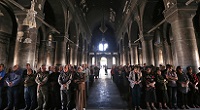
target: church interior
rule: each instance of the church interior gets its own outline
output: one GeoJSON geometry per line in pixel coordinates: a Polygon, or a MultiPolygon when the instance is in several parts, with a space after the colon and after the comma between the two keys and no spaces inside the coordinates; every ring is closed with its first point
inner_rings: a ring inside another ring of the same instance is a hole
{"type": "MultiPolygon", "coordinates": [[[[134,71],[128,67],[136,65],[142,69],[152,67],[161,67],[170,65],[175,71],[179,65],[186,74],[189,66],[192,68],[194,73],[198,73],[200,69],[199,57],[200,47],[200,0],[0,0],[0,63],[4,65],[6,73],[16,65],[23,69],[29,64],[33,71],[39,71],[43,65],[46,65],[46,70],[50,71],[51,66],[64,66],[68,64],[77,68],[82,65],[88,65],[90,72],[95,71],[95,67],[99,68],[100,77],[95,77],[88,79],[85,87],[86,91],[85,96],[88,98],[81,97],[80,99],[88,100],[80,107],[71,107],[77,110],[84,110],[85,108],[89,110],[103,109],[112,110],[117,109],[121,110],[126,109],[134,109],[132,103],[134,102],[132,97],[127,95],[132,93],[129,87],[130,75],[127,71],[134,71]],[[113,79],[115,75],[111,74],[114,66],[119,66],[116,72],[121,73],[120,69],[125,67],[124,71],[129,75],[122,76],[122,81],[118,76],[113,79]],[[114,94],[118,94],[119,97],[108,98],[114,94]],[[94,96],[99,100],[94,103],[94,99],[90,97],[94,96]],[[112,101],[120,99],[119,104],[112,101]],[[123,81],[123,85],[119,84],[123,81]],[[124,86],[127,89],[123,90],[124,86]],[[94,66],[93,70],[90,69],[94,66]]],[[[141,103],[141,108],[148,107],[143,99],[143,107],[141,103]]],[[[7,103],[3,101],[4,109],[7,103]]],[[[0,72],[0,83],[2,77],[0,72]]],[[[194,91],[188,95],[195,94],[194,91]]],[[[0,99],[0,109],[2,108],[1,103],[0,99]]],[[[155,105],[158,109],[159,104],[155,105]]],[[[21,108],[26,105],[20,105],[21,108]]]]}

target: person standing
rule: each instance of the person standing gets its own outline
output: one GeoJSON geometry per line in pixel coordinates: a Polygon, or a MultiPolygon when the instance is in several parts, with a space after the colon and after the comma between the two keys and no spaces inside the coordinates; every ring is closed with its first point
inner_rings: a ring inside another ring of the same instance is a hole
{"type": "Polygon", "coordinates": [[[178,79],[176,72],[173,70],[172,65],[169,65],[169,66],[165,74],[166,76],[167,82],[168,80],[167,87],[167,88],[169,95],[170,108],[174,108],[177,109],[178,108],[177,103],[177,83],[176,82],[178,79]]]}
{"type": "Polygon", "coordinates": [[[86,85],[86,95],[88,98],[89,92],[89,82],[90,70],[88,66],[88,64],[84,64],[83,66],[82,64],[83,70],[84,68],[83,73],[87,74],[85,75],[86,77],[85,83],[86,85]]]}
{"type": "Polygon", "coordinates": [[[136,66],[132,69],[134,70],[130,72],[128,79],[130,83],[130,87],[132,88],[132,99],[134,110],[139,109],[137,110],[141,110],[140,104],[141,92],[141,88],[142,84],[141,86],[142,77],[142,73],[138,71],[138,67],[136,66]]]}
{"type": "Polygon", "coordinates": [[[161,73],[161,71],[162,70],[158,69],[156,71],[156,88],[157,98],[159,105],[159,109],[162,110],[162,108],[170,110],[169,109],[167,105],[168,100],[167,85],[168,82],[165,78],[161,73]],[[163,103],[164,107],[162,105],[163,103]]]}
{"type": "Polygon", "coordinates": [[[189,84],[190,92],[189,90],[188,96],[190,97],[189,100],[190,103],[189,104],[191,108],[199,108],[198,103],[198,97],[197,99],[198,95],[198,89],[199,91],[198,83],[199,81],[196,74],[192,72],[194,71],[193,70],[192,67],[188,66],[187,69],[187,74],[189,78],[189,82],[190,80],[189,84]]]}
{"type": "Polygon", "coordinates": [[[42,110],[43,108],[43,110],[47,109],[48,93],[48,83],[47,85],[48,77],[49,74],[46,70],[46,65],[42,65],[41,68],[41,70],[38,74],[37,72],[37,76],[35,80],[38,85],[37,86],[37,96],[38,108],[37,106],[36,110],[42,110]]]}
{"type": "Polygon", "coordinates": [[[76,92],[76,109],[79,110],[85,110],[86,104],[86,92],[85,88],[86,90],[85,86],[85,82],[86,78],[85,73],[82,72],[83,70],[81,66],[80,67],[79,65],[78,70],[75,74],[74,77],[74,82],[77,84],[78,88],[76,92]]]}
{"type": "Polygon", "coordinates": [[[19,93],[19,89],[21,80],[21,71],[18,65],[14,65],[11,74],[10,72],[5,80],[8,86],[7,91],[8,102],[7,107],[3,110],[10,110],[14,109],[14,110],[18,109],[18,104],[19,96],[18,98],[19,93]]]}
{"type": "Polygon", "coordinates": [[[2,91],[4,83],[4,77],[6,73],[4,69],[4,64],[0,64],[0,109],[2,109],[2,91]]]}
{"type": "Polygon", "coordinates": [[[72,78],[72,74],[69,70],[69,65],[65,65],[64,69],[63,67],[63,72],[61,72],[58,78],[58,83],[59,83],[61,87],[60,88],[61,98],[62,110],[67,110],[69,105],[70,99],[69,86],[71,82],[72,78]]]}
{"type": "Polygon", "coordinates": [[[181,94],[181,99],[180,97],[181,101],[181,109],[189,109],[190,107],[188,106],[188,102],[187,98],[188,100],[187,96],[189,91],[189,79],[186,73],[184,73],[182,67],[181,66],[177,66],[176,71],[177,71],[178,81],[177,80],[178,84],[178,90],[179,90],[181,94]]]}
{"type": "Polygon", "coordinates": [[[151,110],[151,108],[152,106],[152,108],[153,110],[157,110],[154,104],[156,101],[156,92],[155,90],[156,78],[152,72],[151,67],[146,67],[146,73],[144,77],[145,86],[146,88],[145,87],[146,91],[146,98],[145,96],[146,102],[147,110],[151,110]],[[151,105],[151,106],[150,108],[150,103],[151,105]]]}
{"type": "Polygon", "coordinates": [[[53,110],[58,110],[60,107],[60,86],[58,82],[58,78],[60,74],[58,71],[59,68],[56,66],[57,67],[52,66],[52,72],[49,76],[48,83],[49,81],[49,85],[50,89],[49,87],[50,101],[49,100],[50,104],[50,108],[53,110]]]}
{"type": "Polygon", "coordinates": [[[34,73],[35,73],[34,70],[32,70],[29,63],[27,63],[26,66],[26,70],[23,71],[24,87],[24,96],[26,107],[25,106],[24,110],[34,110],[36,105],[36,84],[35,80],[36,76],[34,73]]]}

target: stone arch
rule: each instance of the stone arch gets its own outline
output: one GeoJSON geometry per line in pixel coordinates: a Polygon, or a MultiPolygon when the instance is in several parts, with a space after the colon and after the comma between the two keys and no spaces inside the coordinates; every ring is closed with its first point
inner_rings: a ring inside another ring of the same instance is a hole
{"type": "Polygon", "coordinates": [[[147,33],[151,28],[162,20],[164,19],[164,17],[163,12],[165,8],[164,6],[164,2],[161,0],[155,0],[153,1],[148,1],[145,6],[142,19],[143,19],[143,29],[144,33],[147,33]]]}
{"type": "Polygon", "coordinates": [[[64,14],[63,3],[62,5],[61,1],[57,0],[49,0],[45,2],[44,7],[45,18],[44,18],[47,23],[54,27],[62,34],[66,33],[65,32],[65,22],[66,20],[64,14]]]}
{"type": "Polygon", "coordinates": [[[70,21],[69,25],[68,34],[70,40],[76,44],[78,43],[77,40],[78,42],[77,30],[77,26],[75,22],[76,21],[71,20],[73,21],[70,21]]]}
{"type": "Polygon", "coordinates": [[[124,47],[128,47],[126,49],[128,48],[129,44],[129,42],[128,33],[125,33],[124,38],[124,42],[123,43],[124,47]]]}
{"type": "Polygon", "coordinates": [[[172,34],[172,29],[170,24],[166,22],[163,24],[163,31],[162,29],[163,33],[163,49],[164,59],[165,57],[164,62],[166,64],[173,64],[173,58],[175,57],[172,57],[172,49],[171,40],[173,39],[172,34]]]}
{"type": "Polygon", "coordinates": [[[125,65],[129,63],[130,65],[130,57],[129,53],[130,55],[129,50],[129,42],[128,33],[125,33],[124,37],[123,46],[124,46],[123,49],[123,55],[124,53],[123,58],[123,65],[125,65]]]}
{"type": "Polygon", "coordinates": [[[10,6],[3,2],[0,2],[0,8],[1,12],[0,19],[1,23],[0,24],[0,40],[1,38],[0,47],[0,51],[1,55],[0,53],[1,58],[0,61],[1,61],[0,63],[5,63],[3,64],[7,67],[11,67],[13,66],[14,54],[14,48],[13,48],[15,45],[15,41],[17,33],[17,26],[16,19],[14,13],[14,12],[10,6]]]}
{"type": "Polygon", "coordinates": [[[131,27],[130,32],[130,36],[129,40],[132,42],[136,41],[139,37],[139,27],[137,22],[135,21],[133,21],[131,27]]]}
{"type": "Polygon", "coordinates": [[[81,65],[82,64],[83,54],[83,47],[84,43],[82,34],[80,32],[78,43],[79,44],[78,47],[78,55],[80,56],[77,57],[78,61],[78,65],[81,65]]]}

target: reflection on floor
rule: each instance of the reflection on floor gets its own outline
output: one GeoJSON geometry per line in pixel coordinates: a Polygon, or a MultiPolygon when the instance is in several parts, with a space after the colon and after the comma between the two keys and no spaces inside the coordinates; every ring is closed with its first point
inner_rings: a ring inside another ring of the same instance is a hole
{"type": "Polygon", "coordinates": [[[108,69],[108,75],[105,75],[105,73],[104,69],[101,69],[100,72],[100,77],[99,79],[95,79],[94,83],[90,90],[90,94],[87,103],[87,110],[89,109],[90,110],[126,110],[127,108],[127,103],[124,101],[122,99],[119,92],[117,87],[111,78],[110,72],[108,69]]]}

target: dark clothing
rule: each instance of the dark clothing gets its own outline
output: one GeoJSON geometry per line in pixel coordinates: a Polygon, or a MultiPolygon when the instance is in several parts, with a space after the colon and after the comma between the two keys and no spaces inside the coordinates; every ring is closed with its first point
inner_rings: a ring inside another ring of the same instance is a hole
{"type": "Polygon", "coordinates": [[[18,98],[19,94],[19,86],[12,86],[14,87],[9,87],[7,88],[7,92],[8,102],[7,107],[11,110],[14,108],[12,107],[18,108],[18,104],[19,96],[18,98]]]}
{"type": "Polygon", "coordinates": [[[69,106],[70,98],[70,96],[69,87],[72,80],[72,73],[68,71],[69,72],[63,72],[59,75],[58,79],[58,83],[59,83],[61,87],[60,88],[61,101],[62,105],[62,110],[67,110],[69,106]]]}
{"type": "MultiPolygon", "coordinates": [[[[177,87],[176,80],[168,79],[168,83],[167,86],[173,87],[177,87]]],[[[170,71],[172,72],[167,72],[166,74],[168,77],[177,78],[177,75],[175,71],[170,71]]]]}
{"type": "Polygon", "coordinates": [[[2,70],[0,73],[0,77],[2,77],[2,79],[0,81],[0,110],[2,107],[2,91],[4,84],[4,82],[5,70],[2,70]]]}
{"type": "Polygon", "coordinates": [[[132,97],[133,107],[138,106],[140,106],[141,92],[141,86],[137,84],[138,85],[135,85],[132,89],[132,97]]]}
{"type": "Polygon", "coordinates": [[[96,65],[94,68],[94,74],[96,79],[99,78],[99,70],[100,70],[96,65]]]}
{"type": "Polygon", "coordinates": [[[32,70],[32,72],[29,76],[27,73],[27,70],[25,70],[23,74],[24,80],[24,97],[27,110],[28,108],[33,109],[36,107],[36,86],[35,77],[36,79],[35,73],[34,75],[32,70]]]}
{"type": "Polygon", "coordinates": [[[178,88],[180,92],[184,93],[188,93],[189,89],[189,85],[186,83],[190,80],[189,79],[186,73],[177,73],[178,79],[178,88]]]}
{"type": "Polygon", "coordinates": [[[167,85],[166,87],[167,82],[165,78],[161,75],[157,75],[156,78],[156,89],[163,90],[167,90],[167,85]]]}
{"type": "Polygon", "coordinates": [[[199,81],[196,74],[195,73],[189,74],[191,73],[187,73],[188,76],[190,81],[189,86],[190,90],[188,94],[188,95],[190,98],[189,99],[189,103],[191,106],[194,105],[198,105],[198,89],[199,89],[197,84],[199,81]]]}
{"type": "Polygon", "coordinates": [[[16,71],[13,72],[9,73],[6,79],[5,80],[8,86],[10,82],[11,84],[12,82],[12,85],[8,87],[20,86],[19,85],[21,81],[21,74],[16,71]]]}
{"type": "Polygon", "coordinates": [[[157,99],[158,102],[167,103],[169,99],[168,100],[168,95],[167,90],[162,90],[156,89],[157,99]]]}
{"type": "Polygon", "coordinates": [[[19,87],[21,80],[21,71],[19,70],[15,71],[14,71],[8,74],[7,78],[5,80],[8,86],[7,91],[8,102],[8,106],[7,107],[11,109],[14,108],[12,107],[18,108],[18,104],[19,96],[18,98],[19,94],[19,87]],[[12,83],[11,84],[11,85],[8,84],[12,83]]]}
{"type": "Polygon", "coordinates": [[[156,98],[156,93],[155,89],[152,88],[152,89],[147,90],[146,93],[146,102],[152,102],[153,103],[157,101],[156,98]]]}
{"type": "Polygon", "coordinates": [[[174,87],[168,86],[167,91],[168,89],[169,98],[170,106],[172,107],[173,106],[177,106],[177,87],[174,87]]]}
{"type": "Polygon", "coordinates": [[[37,94],[38,108],[37,108],[38,110],[41,109],[47,109],[48,94],[48,83],[47,85],[48,77],[49,73],[46,71],[44,72],[40,72],[38,73],[36,78],[35,80],[38,85],[37,88],[37,94]]]}
{"type": "Polygon", "coordinates": [[[146,86],[146,102],[156,102],[156,95],[155,86],[151,86],[148,84],[155,83],[156,82],[156,78],[155,77],[152,73],[149,73],[145,75],[144,79],[146,86]]]}
{"type": "Polygon", "coordinates": [[[36,98],[36,85],[32,85],[34,86],[28,86],[24,88],[24,96],[25,102],[27,109],[31,109],[32,110],[36,108],[36,101],[37,103],[36,98]]]}
{"type": "Polygon", "coordinates": [[[24,75],[24,87],[27,87],[36,85],[35,78],[36,78],[35,74],[31,73],[33,74],[27,75],[29,74],[24,75]]]}
{"type": "Polygon", "coordinates": [[[53,109],[59,109],[60,107],[60,86],[58,82],[58,78],[60,74],[59,72],[54,72],[49,75],[49,80],[48,81],[49,85],[50,89],[49,87],[50,101],[49,100],[50,103],[50,107],[53,109]]]}
{"type": "Polygon", "coordinates": [[[2,77],[2,79],[0,81],[0,87],[3,87],[4,83],[4,77],[6,73],[5,74],[5,70],[2,70],[0,73],[0,77],[2,77]]]}
{"type": "Polygon", "coordinates": [[[158,102],[167,103],[168,101],[167,87],[166,84],[167,84],[166,79],[163,79],[165,78],[161,75],[157,75],[156,78],[156,90],[157,98],[158,102]]]}
{"type": "MultiPolygon", "coordinates": [[[[169,98],[170,106],[173,107],[177,107],[177,85],[176,80],[169,78],[168,78],[167,91],[168,89],[169,98]]],[[[169,77],[176,78],[177,78],[177,75],[175,71],[173,69],[171,72],[167,72],[166,70],[166,75],[169,77]]]]}

